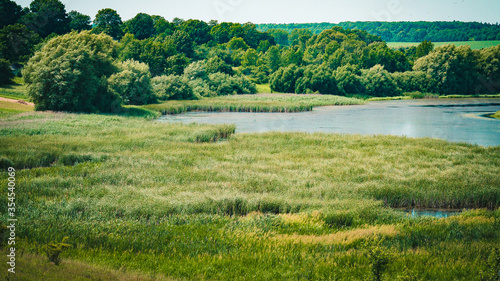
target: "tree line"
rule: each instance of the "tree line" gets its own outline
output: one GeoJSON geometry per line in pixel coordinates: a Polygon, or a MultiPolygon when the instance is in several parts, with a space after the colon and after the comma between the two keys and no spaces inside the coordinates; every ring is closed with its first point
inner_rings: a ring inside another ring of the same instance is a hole
{"type": "MultiPolygon", "coordinates": [[[[357,29],[366,31],[371,34],[379,36],[386,42],[421,42],[425,40],[435,42],[472,41],[470,40],[481,41],[485,41],[500,40],[500,26],[498,23],[494,24],[473,22],[461,22],[457,21],[447,22],[442,21],[434,22],[427,22],[423,21],[415,22],[341,22],[337,24],[331,23],[275,24],[260,24],[256,26],[260,31],[277,30],[283,31],[290,35],[295,29],[308,29],[314,34],[318,34],[335,26],[339,26],[345,29],[357,29]]],[[[284,42],[290,42],[293,40],[288,40],[284,42]]]]}
{"type": "Polygon", "coordinates": [[[255,24],[175,19],[169,21],[160,16],[141,13],[124,22],[116,11],[108,8],[99,11],[91,23],[90,17],[74,11],[67,13],[63,4],[58,0],[34,0],[28,8],[22,8],[10,0],[0,0],[0,5],[4,10],[10,7],[12,16],[8,21],[4,19],[0,31],[0,71],[10,77],[15,74],[22,75],[37,109],[90,112],[105,112],[118,110],[122,104],[138,105],[173,99],[195,99],[224,95],[256,93],[256,84],[269,83],[272,91],[281,92],[368,96],[394,96],[416,91],[440,94],[461,94],[498,93],[500,77],[500,46],[479,50],[471,50],[469,46],[457,47],[449,45],[434,49],[432,42],[424,41],[417,47],[396,50],[388,47],[381,37],[359,29],[345,29],[336,25],[315,35],[310,29],[295,29],[289,34],[281,30],[272,29],[265,32],[259,31],[255,24]],[[286,36],[287,44],[282,44],[286,36]]]}

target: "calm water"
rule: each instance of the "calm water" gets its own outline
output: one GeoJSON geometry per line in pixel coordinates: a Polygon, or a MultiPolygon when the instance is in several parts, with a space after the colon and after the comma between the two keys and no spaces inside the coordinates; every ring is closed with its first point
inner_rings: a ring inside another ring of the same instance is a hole
{"type": "Polygon", "coordinates": [[[461,213],[461,211],[440,210],[428,210],[416,209],[410,209],[412,210],[407,210],[403,211],[406,212],[409,216],[414,217],[429,216],[439,218],[446,218],[450,216],[457,215],[461,213]]]}
{"type": "Polygon", "coordinates": [[[172,122],[220,124],[221,123],[229,123],[236,124],[238,132],[291,131],[375,135],[381,134],[414,137],[427,137],[438,138],[456,142],[464,142],[486,146],[500,146],[500,120],[483,117],[483,115],[500,111],[500,99],[437,99],[435,100],[411,100],[371,102],[365,105],[317,107],[312,112],[292,113],[219,113],[193,112],[174,116],[170,115],[160,118],[161,121],[172,122]]]}

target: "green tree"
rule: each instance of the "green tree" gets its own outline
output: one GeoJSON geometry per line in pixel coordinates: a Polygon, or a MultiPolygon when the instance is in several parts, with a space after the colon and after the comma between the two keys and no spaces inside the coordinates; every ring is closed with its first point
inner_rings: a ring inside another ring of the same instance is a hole
{"type": "Polygon", "coordinates": [[[31,30],[38,34],[42,37],[46,37],[52,33],[55,33],[60,35],[68,32],[70,20],[66,12],[64,4],[58,0],[35,0],[31,2],[29,10],[30,12],[22,17],[21,22],[27,26],[31,30]]]}
{"type": "Polygon", "coordinates": [[[156,32],[153,19],[150,15],[143,13],[139,13],[133,18],[129,20],[124,23],[124,30],[126,33],[130,33],[134,35],[138,40],[146,39],[152,37],[156,32]]]}
{"type": "Polygon", "coordinates": [[[189,58],[187,58],[184,54],[180,53],[170,56],[166,59],[164,73],[168,75],[174,74],[172,75],[182,75],[184,71],[185,67],[189,66],[189,58]]]}
{"type": "Polygon", "coordinates": [[[4,58],[8,60],[12,63],[23,63],[27,61],[33,54],[35,50],[35,46],[40,42],[40,38],[37,34],[32,31],[27,29],[25,25],[19,24],[12,25],[6,26],[0,30],[0,45],[4,47],[0,49],[0,57],[4,58]]]}
{"type": "Polygon", "coordinates": [[[251,48],[247,50],[246,51],[243,55],[242,60],[241,62],[242,66],[255,66],[257,63],[257,61],[259,58],[257,51],[254,49],[251,48]]]}
{"type": "Polygon", "coordinates": [[[24,14],[24,12],[21,6],[17,4],[13,1],[7,0],[0,0],[0,29],[4,27],[5,26],[14,24],[19,21],[19,20],[24,14]]]}
{"type": "Polygon", "coordinates": [[[321,94],[339,95],[339,91],[335,77],[329,67],[323,65],[321,66],[311,65],[306,67],[304,71],[303,76],[297,79],[295,89],[295,93],[313,93],[318,92],[321,94]]]}
{"type": "Polygon", "coordinates": [[[10,62],[4,59],[0,58],[0,85],[9,84],[14,77],[14,74],[11,68],[10,63],[10,62]]]}
{"type": "Polygon", "coordinates": [[[122,24],[122,20],[118,13],[114,10],[109,8],[99,10],[94,20],[94,27],[92,30],[94,34],[104,33],[112,37],[116,40],[120,39],[123,35],[123,32],[121,28],[122,24]]]}
{"type": "Polygon", "coordinates": [[[425,40],[419,44],[416,49],[416,57],[418,58],[423,57],[429,54],[434,48],[434,44],[430,41],[425,40]]]}
{"type": "Polygon", "coordinates": [[[361,72],[356,65],[347,64],[343,66],[339,67],[333,72],[333,76],[334,76],[338,84],[339,94],[344,95],[350,95],[354,94],[363,95],[365,91],[365,89],[361,81],[361,72]]]}
{"type": "Polygon", "coordinates": [[[476,89],[476,94],[483,93],[494,94],[500,92],[500,45],[496,45],[498,46],[482,49],[479,53],[478,64],[479,72],[480,76],[479,77],[478,85],[476,89]]]}
{"type": "Polygon", "coordinates": [[[111,93],[121,96],[124,104],[131,105],[142,105],[156,102],[156,97],[153,95],[151,83],[151,76],[148,65],[132,60],[128,60],[117,64],[118,68],[121,71],[112,75],[108,78],[108,87],[111,93]]]}
{"type": "Polygon", "coordinates": [[[92,28],[91,24],[91,20],[90,16],[82,14],[76,11],[70,11],[68,15],[70,20],[70,24],[69,25],[71,30],[80,31],[85,30],[89,30],[92,28]]]}
{"type": "Polygon", "coordinates": [[[287,31],[280,29],[270,29],[266,31],[269,34],[274,38],[276,43],[280,45],[285,46],[289,45],[289,34],[287,31]]]}
{"type": "Polygon", "coordinates": [[[295,93],[296,83],[299,78],[303,76],[303,69],[295,65],[288,65],[290,66],[280,68],[270,76],[270,87],[272,91],[288,93],[295,93]]]}
{"type": "Polygon", "coordinates": [[[27,85],[28,94],[34,102],[36,110],[47,110],[77,112],[108,112],[119,109],[121,98],[108,90],[108,78],[117,71],[114,62],[117,55],[117,43],[110,37],[104,34],[96,35],[86,31],[79,33],[74,32],[51,39],[46,45],[29,60],[23,71],[24,80],[27,85]]]}
{"type": "Polygon", "coordinates": [[[279,49],[277,46],[271,46],[265,55],[265,61],[267,66],[272,71],[270,72],[275,72],[281,65],[281,57],[279,49]]]}
{"type": "Polygon", "coordinates": [[[179,28],[188,34],[194,42],[195,44],[199,45],[204,44],[212,40],[212,36],[210,34],[211,29],[209,25],[203,21],[191,19],[182,23],[179,28]]]}
{"type": "Polygon", "coordinates": [[[230,75],[234,75],[234,72],[231,66],[227,64],[224,60],[217,56],[211,56],[206,62],[206,70],[208,74],[215,73],[224,73],[230,75]]]}
{"type": "Polygon", "coordinates": [[[397,96],[401,93],[391,74],[380,65],[376,65],[370,69],[366,69],[361,71],[361,81],[365,88],[365,93],[369,96],[376,97],[393,96],[397,96]]]}
{"type": "Polygon", "coordinates": [[[243,38],[237,37],[233,37],[227,44],[228,48],[232,50],[247,50],[249,47],[243,38]]]}
{"type": "Polygon", "coordinates": [[[441,95],[464,94],[474,94],[477,86],[479,74],[478,61],[479,52],[471,50],[469,45],[457,47],[454,45],[444,45],[434,50],[428,55],[417,60],[413,68],[414,71],[422,71],[428,73],[434,78],[436,83],[430,87],[430,90],[441,95]]]}
{"type": "Polygon", "coordinates": [[[190,87],[188,78],[184,76],[169,75],[167,76],[159,76],[152,79],[152,81],[154,92],[158,99],[163,100],[195,100],[201,98],[196,95],[191,87],[190,87]]]}

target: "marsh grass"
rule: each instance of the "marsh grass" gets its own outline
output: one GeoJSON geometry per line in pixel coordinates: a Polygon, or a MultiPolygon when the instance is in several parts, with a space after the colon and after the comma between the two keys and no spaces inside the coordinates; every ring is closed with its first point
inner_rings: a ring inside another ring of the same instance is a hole
{"type": "Polygon", "coordinates": [[[209,111],[232,112],[295,112],[310,111],[316,106],[339,105],[348,105],[363,104],[364,101],[357,99],[337,96],[323,95],[307,95],[285,94],[259,94],[257,95],[242,95],[228,96],[189,101],[168,101],[164,103],[144,106],[144,108],[160,112],[164,115],[167,114],[178,114],[191,111],[209,111]]]}
{"type": "MultiPolygon", "coordinates": [[[[20,247],[30,253],[53,241],[60,241],[66,236],[71,237],[72,247],[65,252],[62,267],[67,259],[109,269],[142,272],[145,276],[158,275],[182,279],[211,280],[365,280],[373,275],[368,254],[375,236],[380,242],[375,244],[391,257],[382,276],[389,279],[471,280],[490,269],[487,262],[493,245],[499,244],[500,212],[500,147],[483,147],[426,138],[416,139],[401,137],[290,133],[234,134],[234,126],[160,123],[144,118],[109,115],[26,112],[0,120],[0,158],[16,165],[47,157],[47,165],[22,166],[16,173],[17,235],[20,247]],[[484,208],[444,219],[411,218],[391,207],[425,207],[484,208]]],[[[6,225],[7,189],[0,189],[0,211],[2,224],[6,225]]],[[[46,269],[19,266],[20,274],[42,275],[46,269]]],[[[0,186],[6,186],[8,177],[0,176],[0,186]]],[[[76,275],[86,269],[71,269],[76,275]]]]}

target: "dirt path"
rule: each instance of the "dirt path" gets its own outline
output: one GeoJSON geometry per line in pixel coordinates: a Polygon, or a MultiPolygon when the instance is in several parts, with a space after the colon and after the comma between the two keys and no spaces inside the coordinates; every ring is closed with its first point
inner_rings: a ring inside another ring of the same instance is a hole
{"type": "Polygon", "coordinates": [[[0,101],[5,101],[9,102],[18,103],[26,105],[34,106],[34,103],[23,101],[25,100],[18,100],[6,98],[0,97],[0,101]]]}

